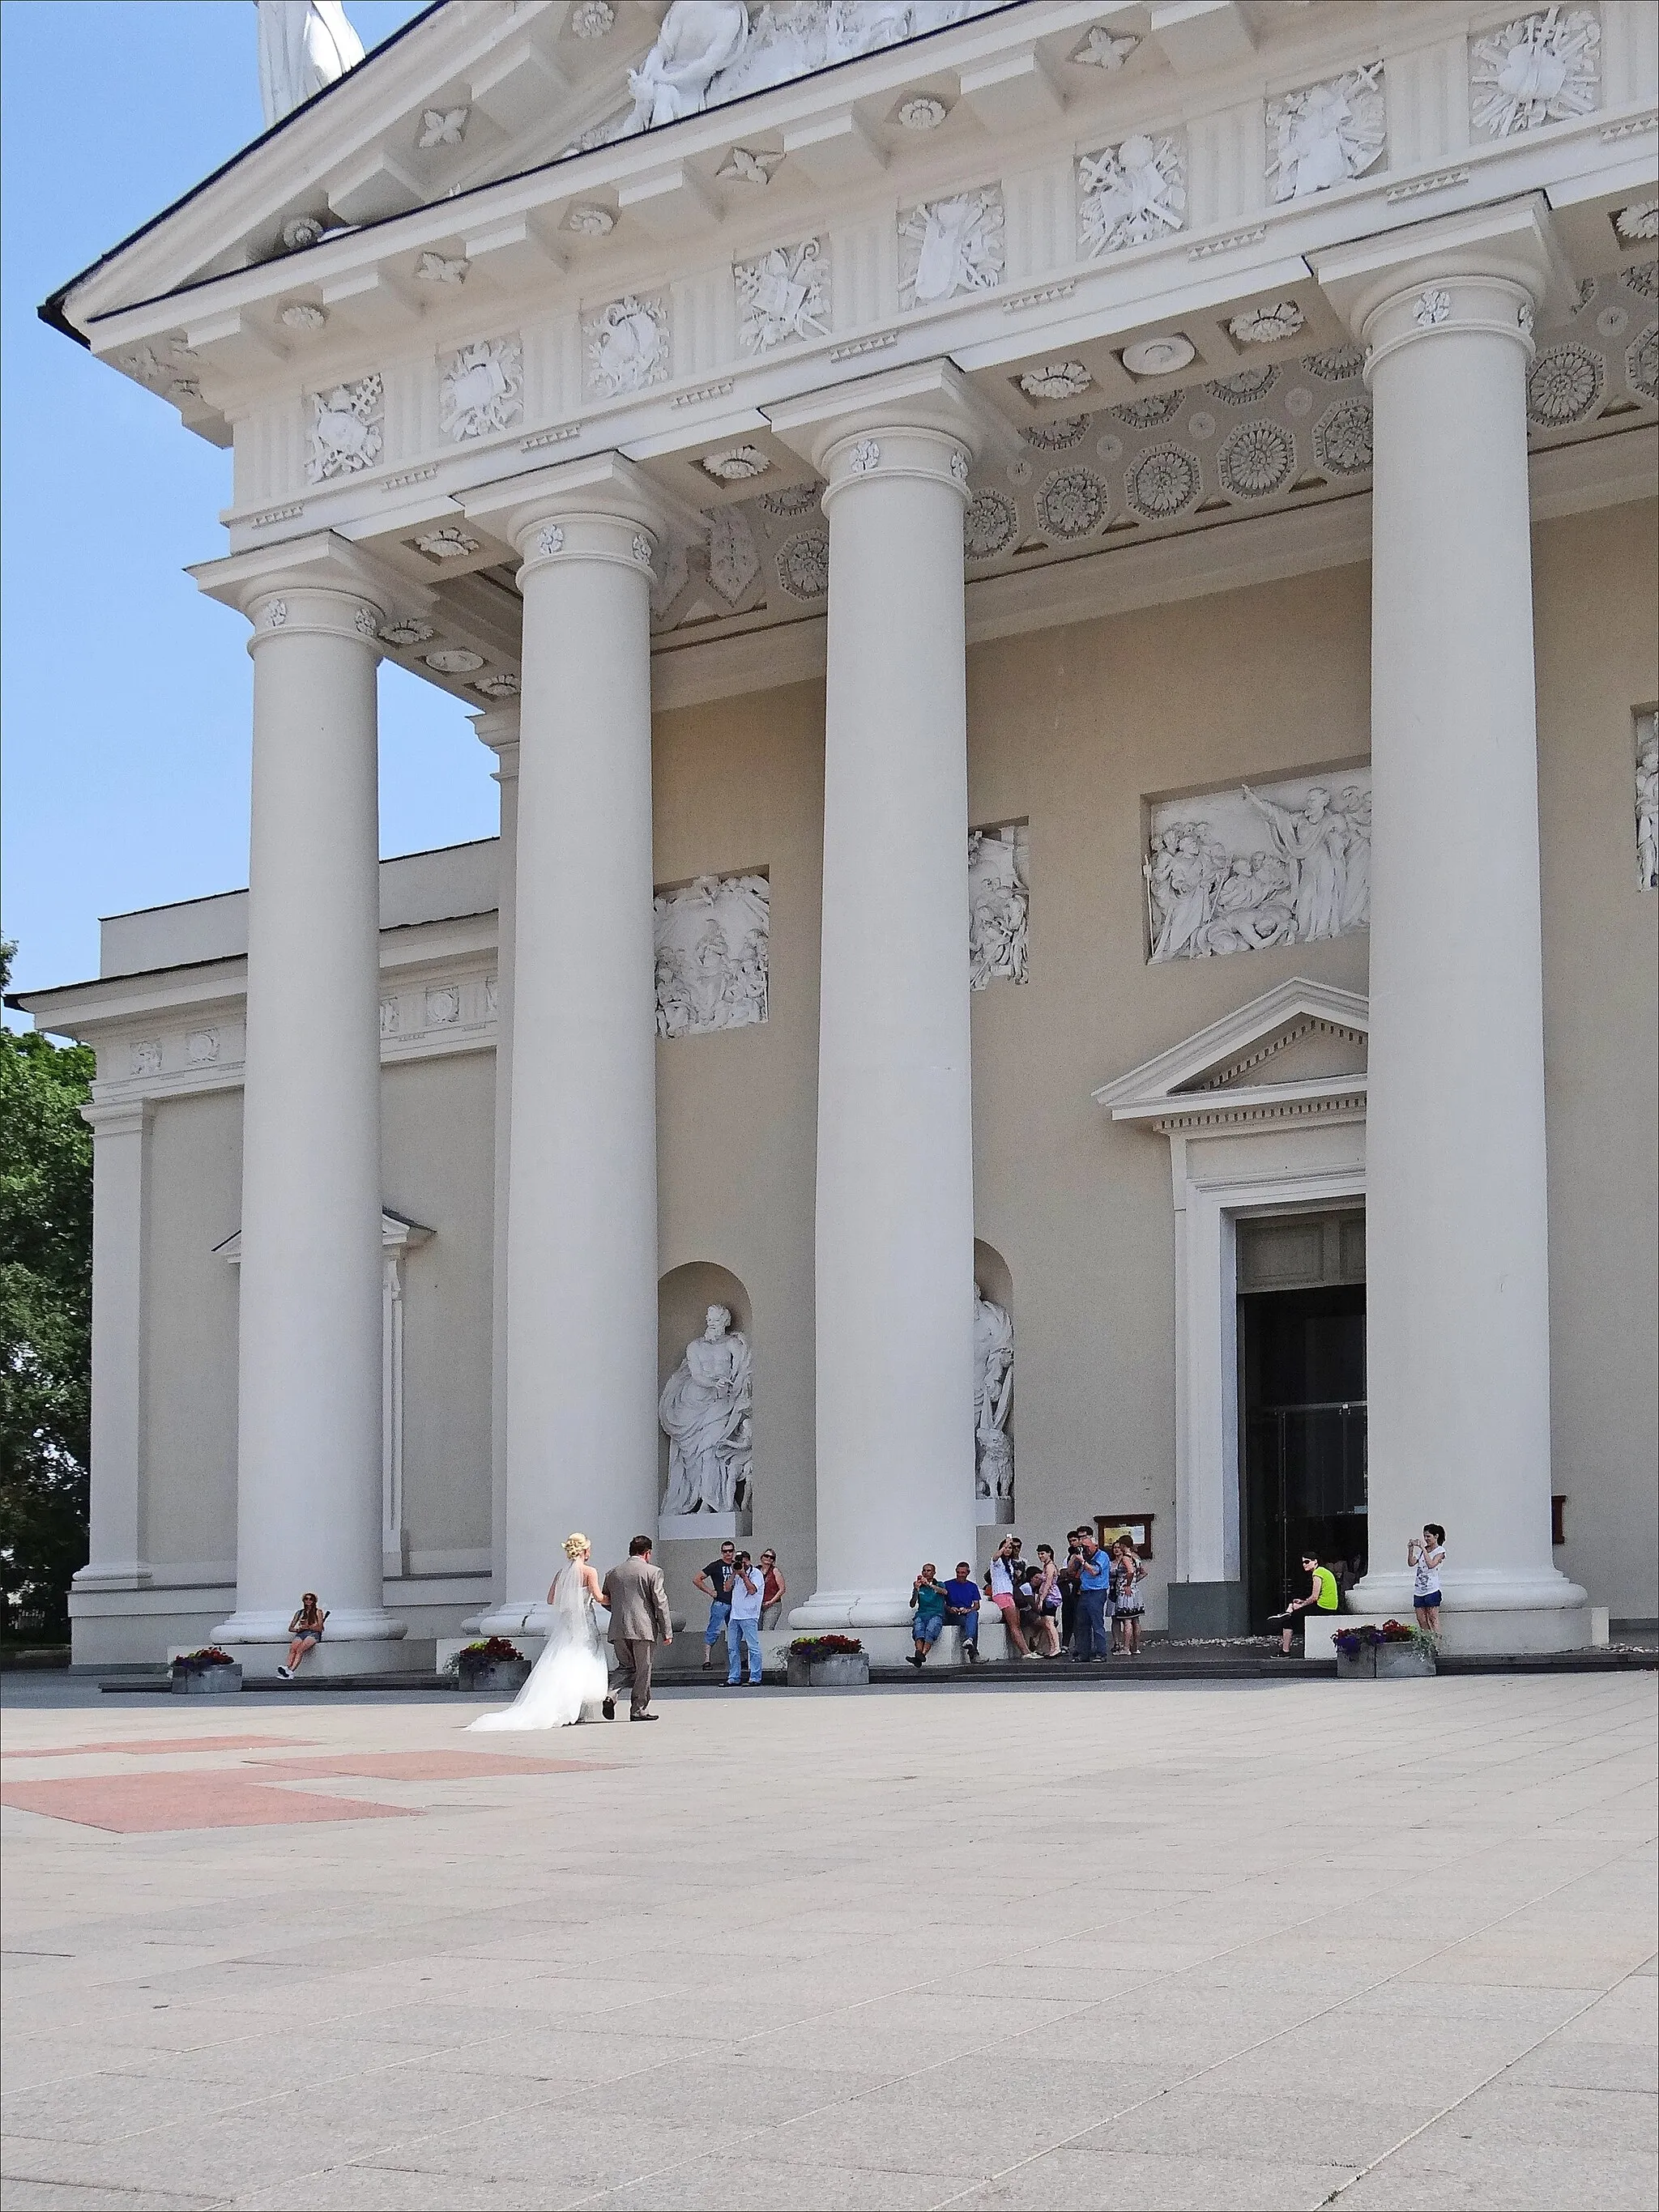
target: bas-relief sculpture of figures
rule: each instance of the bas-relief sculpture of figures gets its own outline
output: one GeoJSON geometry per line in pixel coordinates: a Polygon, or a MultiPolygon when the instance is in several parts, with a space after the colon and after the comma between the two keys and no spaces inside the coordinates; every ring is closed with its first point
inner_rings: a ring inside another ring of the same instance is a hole
{"type": "Polygon", "coordinates": [[[1008,1431],[1013,1390],[1014,1336],[1012,1318],[1006,1310],[984,1297],[977,1283],[975,1286],[975,1496],[981,1499],[1010,1499],[1013,1491],[1013,1450],[1008,1431]]]}
{"type": "Polygon", "coordinates": [[[732,1314],[722,1305],[708,1308],[704,1334],[689,1344],[683,1359],[664,1387],[659,1401],[659,1424],[670,1440],[668,1487],[660,1510],[665,1516],[704,1512],[726,1514],[752,1503],[750,1493],[752,1468],[752,1361],[748,1339],[732,1326],[732,1314]]]}
{"type": "Polygon", "coordinates": [[[1659,717],[1649,714],[1638,723],[1636,777],[1636,823],[1639,880],[1643,889],[1659,889],[1659,717]]]}
{"type": "Polygon", "coordinates": [[[1304,198],[1365,172],[1381,157],[1386,140],[1386,111],[1380,62],[1270,101],[1266,114],[1271,154],[1267,167],[1276,200],[1304,198]]]}
{"type": "Polygon", "coordinates": [[[1346,779],[1334,800],[1330,786],[1314,781],[1280,784],[1264,791],[1250,787],[1162,805],[1153,811],[1149,848],[1145,862],[1152,961],[1204,957],[1288,943],[1321,941],[1368,926],[1371,803],[1368,769],[1346,779]]]}
{"type": "Polygon", "coordinates": [[[769,883],[763,876],[702,877],[679,890],[658,895],[653,902],[657,1032],[672,1037],[750,1025],[766,1019],[769,986],[769,883]]]}
{"type": "Polygon", "coordinates": [[[939,28],[983,11],[1000,0],[773,0],[752,13],[744,0],[673,0],[662,20],[656,42],[640,67],[628,73],[632,105],[602,136],[624,137],[939,28]]]}
{"type": "Polygon", "coordinates": [[[1023,824],[970,833],[968,849],[970,928],[969,945],[970,988],[979,991],[996,979],[1024,983],[1027,976],[1029,881],[1026,831],[1023,824]]]}
{"type": "Polygon", "coordinates": [[[259,84],[264,125],[267,130],[363,60],[365,49],[345,14],[342,0],[257,0],[259,84]]]}

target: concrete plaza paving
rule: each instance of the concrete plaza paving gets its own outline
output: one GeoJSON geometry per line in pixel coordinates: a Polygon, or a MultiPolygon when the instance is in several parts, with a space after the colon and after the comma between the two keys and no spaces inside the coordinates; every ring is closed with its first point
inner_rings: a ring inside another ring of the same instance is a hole
{"type": "Polygon", "coordinates": [[[1656,2197],[1656,1678],[1618,1674],[1039,1689],[1013,1681],[964,1693],[670,1691],[657,1725],[468,1738],[459,1697],[168,1699],[8,1677],[4,1719],[4,2209],[493,2208],[924,2208],[1651,2207],[1656,2197]]]}

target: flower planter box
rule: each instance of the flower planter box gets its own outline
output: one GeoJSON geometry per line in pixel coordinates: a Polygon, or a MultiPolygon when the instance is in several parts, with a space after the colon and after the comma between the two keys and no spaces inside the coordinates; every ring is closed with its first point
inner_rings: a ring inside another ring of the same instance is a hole
{"type": "Polygon", "coordinates": [[[811,1686],[811,1662],[803,1655],[789,1652],[787,1656],[787,1680],[788,1687],[796,1688],[811,1686]]]}
{"type": "Polygon", "coordinates": [[[492,1661],[470,1667],[463,1661],[457,1668],[458,1686],[469,1694],[517,1694],[532,1672],[532,1663],[527,1658],[513,1661],[492,1661]]]}
{"type": "Polygon", "coordinates": [[[814,1687],[867,1686],[870,1680],[869,1659],[866,1653],[831,1656],[811,1664],[809,1669],[810,1686],[814,1687]]]}
{"type": "Polygon", "coordinates": [[[174,1668],[172,1674],[171,1688],[173,1693],[213,1696],[239,1693],[243,1686],[243,1671],[240,1662],[228,1665],[215,1665],[198,1671],[174,1668]]]}
{"type": "Polygon", "coordinates": [[[1435,1675],[1437,1668],[1433,1653],[1415,1643],[1398,1643],[1364,1647],[1351,1656],[1337,1651],[1337,1674],[1339,1679],[1394,1679],[1435,1675]]]}

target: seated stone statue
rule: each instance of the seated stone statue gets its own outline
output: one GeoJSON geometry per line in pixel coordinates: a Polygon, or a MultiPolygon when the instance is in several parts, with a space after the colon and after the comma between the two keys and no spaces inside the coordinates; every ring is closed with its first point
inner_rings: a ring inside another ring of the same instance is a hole
{"type": "Polygon", "coordinates": [[[669,1480],[661,1510],[665,1515],[732,1511],[746,1500],[752,1465],[752,1390],[750,1349],[745,1335],[732,1328],[731,1311],[720,1305],[709,1306],[704,1335],[688,1345],[684,1358],[664,1386],[659,1403],[659,1424],[670,1440],[669,1480]]]}

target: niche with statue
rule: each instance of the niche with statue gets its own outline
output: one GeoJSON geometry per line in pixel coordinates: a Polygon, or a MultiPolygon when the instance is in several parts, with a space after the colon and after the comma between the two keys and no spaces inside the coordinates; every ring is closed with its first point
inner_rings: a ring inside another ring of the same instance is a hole
{"type": "Polygon", "coordinates": [[[752,1361],[748,1294],[738,1277],[714,1263],[697,1261],[672,1270],[659,1285],[659,1536],[665,1540],[690,1537],[745,1538],[752,1526],[752,1361]]]}
{"type": "Polygon", "coordinates": [[[1011,1272],[1000,1255],[988,1243],[975,1240],[975,1474],[976,1525],[1012,1525],[1014,1518],[1014,1448],[1012,1422],[1014,1395],[1014,1339],[1011,1272]]]}

